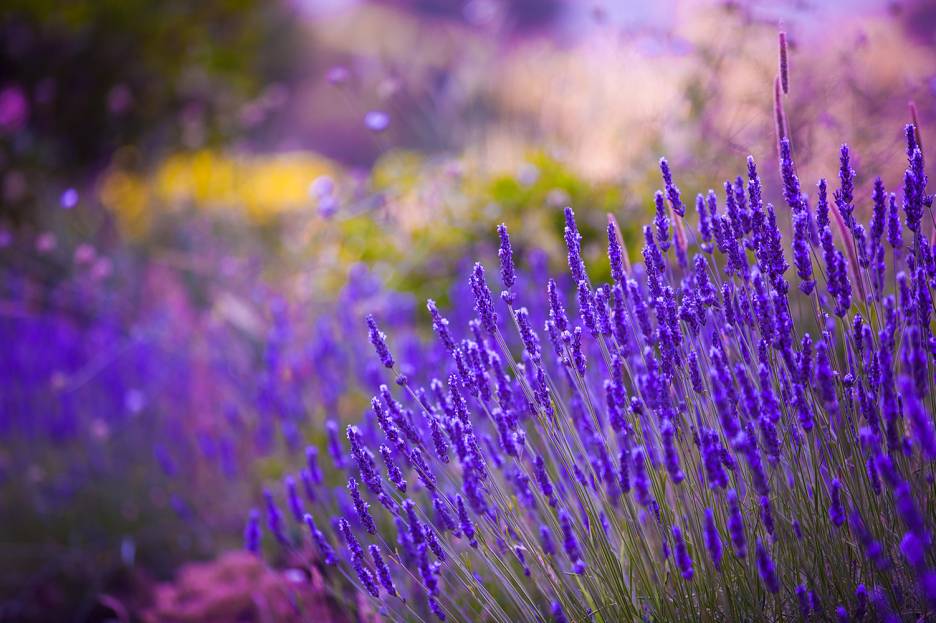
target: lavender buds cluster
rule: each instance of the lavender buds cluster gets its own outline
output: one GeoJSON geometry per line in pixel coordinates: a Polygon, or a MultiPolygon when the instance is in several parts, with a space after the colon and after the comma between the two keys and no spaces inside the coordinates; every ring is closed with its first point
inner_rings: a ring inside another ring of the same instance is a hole
{"type": "MultiPolygon", "coordinates": [[[[878,179],[866,201],[859,196],[850,151],[842,147],[838,189],[821,180],[815,199],[803,191],[786,137],[779,144],[784,208],[766,202],[758,169],[749,157],[745,175],[696,200],[699,220],[693,229],[668,163],[661,160],[663,187],[656,196],[654,225],[645,229],[644,265],[626,265],[615,225],[607,229],[613,283],[593,284],[587,272],[574,212],[565,210],[570,281],[548,280],[538,295],[515,265],[507,227],[498,228],[503,296],[493,297],[484,269],[477,263],[469,278],[479,320],[462,340],[432,301],[429,306],[440,352],[448,362],[426,388],[401,383],[396,396],[383,385],[371,418],[347,430],[351,460],[336,464],[348,493],[320,491],[304,519],[318,552],[341,569],[394,620],[520,621],[742,620],[756,611],[766,620],[794,620],[818,611],[841,620],[925,620],[936,615],[936,449],[932,288],[936,285],[936,256],[925,233],[932,218],[922,151],[907,126],[908,166],[899,200],[878,179]],[[791,247],[784,249],[782,224],[792,224],[791,247]]],[[[400,375],[388,341],[371,317],[367,319],[379,362],[400,375]]],[[[283,517],[268,496],[268,525],[277,541],[286,539],[283,517]]],[[[257,550],[259,521],[252,513],[246,536],[248,548],[257,550]]]]}

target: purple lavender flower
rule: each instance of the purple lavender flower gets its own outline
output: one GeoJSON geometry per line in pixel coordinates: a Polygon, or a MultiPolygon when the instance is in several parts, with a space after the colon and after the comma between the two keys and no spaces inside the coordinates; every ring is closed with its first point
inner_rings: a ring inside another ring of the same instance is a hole
{"type": "Polygon", "coordinates": [[[886,595],[882,587],[878,586],[872,590],[871,598],[877,618],[876,620],[885,623],[900,623],[901,618],[894,613],[886,595]]]}
{"type": "Polygon", "coordinates": [[[816,221],[816,225],[820,230],[824,229],[830,225],[829,216],[829,208],[827,190],[827,181],[822,177],[817,184],[817,190],[816,221]]]}
{"type": "Polygon", "coordinates": [[[800,617],[805,620],[809,617],[811,610],[809,599],[809,594],[804,584],[798,584],[795,589],[795,592],[797,599],[800,617]]]}
{"type": "Polygon", "coordinates": [[[582,347],[582,335],[583,333],[581,327],[575,327],[572,333],[571,340],[572,359],[576,370],[580,376],[584,376],[586,367],[586,361],[582,347]]]}
{"type": "Polygon", "coordinates": [[[721,563],[723,555],[722,543],[718,529],[715,523],[714,515],[711,508],[706,508],[703,534],[705,545],[714,566],[720,573],[721,569],[721,563]]]}
{"type": "Polygon", "coordinates": [[[666,194],[674,213],[681,217],[685,217],[685,208],[681,200],[679,189],[673,182],[669,166],[665,158],[661,158],[659,163],[666,191],[666,194]]]}
{"type": "Polygon", "coordinates": [[[555,324],[557,328],[560,332],[568,330],[568,321],[561,295],[555,280],[550,279],[547,284],[547,290],[550,307],[550,318],[555,324]]]}
{"type": "Polygon", "coordinates": [[[406,482],[400,470],[393,461],[392,452],[386,445],[380,445],[379,452],[387,469],[388,480],[397,487],[400,492],[406,493],[406,482]]]}
{"type": "Polygon", "coordinates": [[[678,451],[675,445],[675,430],[671,422],[668,418],[663,421],[661,428],[661,433],[664,450],[664,459],[667,470],[674,484],[678,484],[684,480],[685,476],[680,466],[679,456],[678,451]]]}
{"type": "Polygon", "coordinates": [[[936,460],[936,432],[934,428],[932,416],[928,416],[918,397],[918,386],[909,376],[902,375],[899,380],[899,386],[903,403],[904,411],[913,428],[915,436],[915,441],[924,457],[930,461],[936,460]]]}
{"type": "Polygon", "coordinates": [[[705,428],[700,431],[702,456],[705,473],[710,489],[726,488],[728,484],[728,477],[724,470],[722,460],[722,447],[721,442],[716,432],[705,428]]]}
{"type": "Polygon", "coordinates": [[[903,482],[898,485],[894,492],[894,499],[898,515],[904,523],[908,530],[916,535],[923,541],[928,543],[930,540],[930,536],[926,528],[923,516],[920,512],[914,499],[909,483],[903,482]]]}
{"type": "Polygon", "coordinates": [[[497,228],[500,239],[500,247],[498,253],[500,261],[500,268],[502,281],[506,290],[510,290],[516,281],[515,269],[511,244],[506,225],[501,223],[497,228]]]}
{"type": "Polygon", "coordinates": [[[779,74],[782,91],[785,95],[789,93],[789,67],[788,56],[787,33],[782,31],[778,33],[779,51],[779,74]]]}
{"type": "MultiPolygon", "coordinates": [[[[422,484],[430,491],[434,491],[436,487],[436,477],[430,467],[426,462],[419,448],[412,448],[409,457],[410,462],[419,477],[422,484]]],[[[474,454],[480,454],[475,450],[474,454]]]]}
{"type": "Polygon", "coordinates": [[[624,267],[623,251],[618,236],[617,229],[613,217],[609,217],[607,229],[608,239],[608,253],[612,276],[615,282],[619,286],[623,286],[626,281],[626,275],[624,267]]]}
{"type": "Polygon", "coordinates": [[[352,557],[358,559],[363,558],[363,551],[357,539],[354,535],[350,525],[344,518],[339,518],[337,522],[337,531],[342,537],[352,557]]]}
{"type": "Polygon", "coordinates": [[[382,364],[387,368],[393,368],[395,362],[387,346],[386,341],[387,336],[378,329],[374,316],[369,314],[366,318],[369,331],[370,340],[382,364]]]}
{"type": "Polygon", "coordinates": [[[455,344],[449,330],[449,321],[441,316],[434,300],[428,298],[427,303],[427,308],[430,314],[435,332],[446,349],[451,353],[455,351],[455,344]]]}
{"type": "Polygon", "coordinates": [[[539,528],[540,540],[541,545],[545,554],[551,556],[555,556],[555,546],[551,531],[548,526],[544,524],[540,524],[539,528]]]}
{"type": "Polygon", "coordinates": [[[469,541],[469,543],[473,548],[477,548],[478,544],[475,538],[475,530],[474,525],[468,514],[462,498],[459,494],[456,497],[456,503],[460,526],[461,531],[469,541]]]}
{"type": "Polygon", "coordinates": [[[378,578],[380,582],[389,595],[396,596],[397,592],[391,576],[390,571],[380,552],[379,546],[375,544],[371,544],[368,548],[376,570],[378,578]]]}
{"type": "Polygon", "coordinates": [[[646,470],[644,448],[639,446],[632,449],[630,455],[632,467],[632,482],[636,500],[642,506],[649,506],[653,501],[652,495],[650,491],[650,482],[646,470]]]}
{"type": "Polygon", "coordinates": [[[784,197],[788,205],[793,212],[797,212],[804,208],[803,200],[801,194],[800,183],[795,171],[789,139],[782,137],[779,143],[780,149],[780,166],[784,189],[784,197]]]}
{"type": "Polygon", "coordinates": [[[805,210],[793,213],[793,247],[794,263],[797,270],[797,275],[801,278],[800,290],[807,295],[813,291],[816,282],[813,278],[812,261],[810,254],[809,237],[809,219],[808,214],[805,210]]]}
{"type": "Polygon", "coordinates": [[[709,190],[707,198],[703,198],[701,194],[697,195],[696,202],[696,208],[699,215],[699,235],[701,239],[700,248],[706,253],[711,254],[713,250],[712,240],[713,236],[712,227],[712,216],[716,214],[717,202],[717,197],[713,190],[709,190]]]}
{"type": "Polygon", "coordinates": [[[842,144],[840,151],[840,170],[839,175],[841,184],[840,188],[835,194],[836,205],[847,227],[850,229],[854,226],[852,215],[854,209],[853,202],[854,183],[855,171],[851,168],[850,159],[850,153],[847,144],[842,144]]]}
{"type": "Polygon", "coordinates": [[[541,456],[537,455],[534,459],[534,474],[538,484],[543,494],[547,499],[550,506],[556,507],[558,501],[555,496],[553,487],[545,468],[545,463],[541,456]]]}
{"type": "Polygon", "coordinates": [[[887,225],[887,239],[889,244],[895,253],[900,251],[903,246],[901,221],[896,202],[896,197],[894,193],[890,193],[889,197],[887,225]]]}
{"type": "Polygon", "coordinates": [[[923,157],[919,149],[915,148],[909,159],[909,168],[905,171],[904,180],[904,209],[906,226],[911,231],[918,232],[923,214],[925,193],[926,177],[923,171],[923,157]]]}
{"type": "Polygon", "coordinates": [[[298,493],[294,477],[290,476],[286,476],[284,480],[284,485],[286,493],[288,506],[296,522],[301,522],[305,513],[304,512],[298,493]]]}
{"type": "Polygon", "coordinates": [[[682,577],[688,581],[692,580],[693,576],[693,564],[684,539],[679,527],[674,525],[672,528],[672,534],[674,543],[675,557],[676,561],[681,573],[682,577]]]}
{"type": "Polygon", "coordinates": [[[836,419],[839,414],[839,406],[835,386],[835,376],[830,360],[826,340],[818,340],[816,347],[816,388],[823,402],[826,411],[832,419],[836,419]]]}
{"type": "Polygon", "coordinates": [[[564,509],[559,509],[558,513],[558,517],[563,536],[563,543],[566,553],[573,565],[572,572],[576,574],[580,574],[584,572],[586,567],[585,562],[582,560],[578,542],[569,513],[564,509]]]}
{"type": "Polygon", "coordinates": [[[328,419],[325,424],[327,443],[327,447],[332,458],[334,464],[337,469],[344,469],[346,463],[346,459],[339,440],[337,424],[334,420],[328,419]]]}
{"type": "Polygon", "coordinates": [[[449,444],[440,422],[440,418],[432,414],[428,419],[430,426],[432,439],[437,458],[444,463],[449,463],[449,444]]]}
{"type": "Polygon", "coordinates": [[[779,590],[779,584],[774,563],[759,537],[756,541],[756,560],[758,572],[765,586],[770,593],[777,593],[779,590]]]}
{"type": "Polygon", "coordinates": [[[369,505],[361,497],[357,482],[353,477],[349,479],[347,487],[350,493],[356,511],[360,520],[366,531],[370,534],[376,534],[376,526],[369,511],[369,505]]]}
{"type": "Polygon", "coordinates": [[[315,484],[310,472],[307,468],[300,471],[300,476],[305,494],[310,503],[315,504],[318,498],[315,489],[315,484]]]}
{"type": "Polygon", "coordinates": [[[592,336],[597,338],[599,334],[595,318],[593,295],[586,280],[578,281],[577,291],[580,314],[584,325],[588,328],[592,336]]]}
{"type": "Polygon", "coordinates": [[[476,263],[474,267],[469,281],[475,298],[475,307],[482,324],[486,331],[492,335],[496,332],[497,326],[498,316],[494,309],[493,300],[484,275],[484,269],[480,263],[476,263]]]}
{"type": "Polygon", "coordinates": [[[619,453],[618,460],[618,481],[622,494],[626,494],[631,490],[630,477],[630,454],[626,449],[622,449],[619,453]]]}
{"type": "Polygon", "coordinates": [[[265,489],[263,493],[267,514],[267,525],[270,531],[281,545],[285,546],[289,545],[289,541],[284,531],[281,513],[278,508],[271,492],[265,489]]]}
{"type": "Polygon", "coordinates": [[[429,524],[423,524],[423,534],[426,543],[437,559],[440,563],[445,561],[447,558],[445,553],[435,533],[429,524]]]}
{"type": "Polygon", "coordinates": [[[437,495],[434,495],[432,499],[433,507],[436,514],[437,522],[441,527],[443,531],[451,531],[455,537],[460,536],[460,531],[457,524],[451,514],[445,501],[437,495]]]}
{"type": "Polygon", "coordinates": [[[867,589],[864,584],[860,584],[856,587],[855,594],[856,601],[855,616],[856,620],[862,620],[867,610],[868,600],[868,594],[867,589]]]}
{"type": "Polygon", "coordinates": [[[770,500],[769,496],[761,496],[760,502],[761,510],[761,518],[765,529],[769,535],[774,536],[775,528],[770,500]]]}
{"type": "Polygon", "coordinates": [[[304,522],[308,528],[313,541],[316,545],[325,565],[334,565],[336,561],[334,551],[322,532],[318,528],[311,514],[304,514],[304,522]]]}
{"type": "Polygon", "coordinates": [[[611,319],[609,313],[609,309],[611,294],[611,287],[607,285],[595,289],[594,308],[598,330],[598,333],[609,338],[612,334],[611,319]]]}
{"type": "Polygon", "coordinates": [[[441,621],[446,621],[446,615],[441,606],[434,596],[430,596],[428,600],[428,605],[430,609],[436,617],[441,621]]]}
{"type": "MultiPolygon", "coordinates": [[[[568,264],[575,283],[579,282],[586,279],[585,268],[581,255],[581,238],[576,225],[574,213],[571,207],[565,207],[564,212],[566,223],[564,233],[568,254],[568,264]]],[[[560,329],[565,330],[565,328],[560,326],[560,329]]]]}
{"type": "Polygon", "coordinates": [[[830,520],[835,527],[839,527],[845,522],[845,512],[840,499],[841,483],[836,477],[830,484],[830,503],[828,511],[830,520]]]}
{"type": "Polygon", "coordinates": [[[323,480],[323,475],[318,463],[318,449],[314,446],[308,446],[305,451],[307,469],[310,477],[314,484],[321,484],[323,480]]]}
{"type": "Polygon", "coordinates": [[[252,554],[259,555],[260,551],[261,532],[260,523],[260,512],[256,509],[251,509],[248,516],[248,520],[245,528],[244,537],[245,549],[252,554]]]}
{"type": "Polygon", "coordinates": [[[551,605],[551,614],[553,618],[553,623],[568,623],[568,620],[559,601],[553,601],[551,605]]]}
{"type": "Polygon", "coordinates": [[[656,239],[661,251],[665,252],[669,249],[670,243],[670,236],[669,232],[670,222],[666,212],[663,193],[657,190],[654,197],[656,209],[656,217],[654,221],[654,225],[656,230],[656,239]]]}
{"type": "Polygon", "coordinates": [[[726,497],[728,504],[728,530],[733,546],[735,555],[739,558],[745,558],[747,553],[747,544],[744,525],[737,494],[734,489],[729,489],[726,497]]]}

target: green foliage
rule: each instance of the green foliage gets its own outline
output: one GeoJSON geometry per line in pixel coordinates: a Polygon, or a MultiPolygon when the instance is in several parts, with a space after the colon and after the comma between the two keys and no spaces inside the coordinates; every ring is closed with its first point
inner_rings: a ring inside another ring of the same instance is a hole
{"type": "MultiPolygon", "coordinates": [[[[71,2],[11,0],[0,9],[0,35],[6,43],[0,50],[4,86],[20,89],[29,104],[24,126],[0,135],[0,149],[12,167],[29,174],[37,187],[49,179],[78,179],[104,165],[117,148],[132,145],[140,149],[123,154],[140,165],[150,161],[164,148],[178,144],[217,142],[239,132],[238,113],[242,103],[260,94],[265,85],[288,79],[298,31],[282,5],[258,0],[210,0],[195,3],[172,0],[79,0],[71,2]]],[[[29,192],[19,198],[20,212],[38,198],[29,192]]]]}

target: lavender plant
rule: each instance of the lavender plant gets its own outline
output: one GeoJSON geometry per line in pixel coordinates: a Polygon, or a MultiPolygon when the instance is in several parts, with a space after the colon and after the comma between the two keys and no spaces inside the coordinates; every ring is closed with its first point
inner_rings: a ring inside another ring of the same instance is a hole
{"type": "MultiPolygon", "coordinates": [[[[333,445],[333,459],[350,495],[311,483],[308,500],[290,505],[322,560],[371,597],[382,613],[392,620],[611,621],[786,620],[812,616],[840,620],[926,620],[936,615],[936,498],[934,484],[936,390],[933,386],[932,288],[936,286],[936,258],[922,224],[932,213],[922,152],[912,124],[905,131],[908,162],[899,199],[875,179],[868,226],[859,222],[851,153],[842,146],[838,188],[820,179],[815,202],[802,190],[787,137],[778,142],[785,205],[781,211],[765,201],[756,163],[748,157],[746,177],[724,183],[725,196],[698,196],[694,228],[666,160],[660,161],[665,188],[657,194],[655,224],[644,229],[643,263],[629,266],[613,217],[609,217],[607,245],[613,283],[593,284],[583,261],[573,210],[565,209],[570,288],[550,279],[539,297],[520,290],[507,227],[498,228],[503,289],[498,302],[479,263],[469,278],[477,316],[462,340],[432,301],[428,304],[439,343],[451,359],[425,387],[401,371],[375,318],[368,318],[370,341],[398,387],[382,386],[363,422],[346,430],[347,445],[333,445]],[[788,211],[792,225],[792,268],[779,226],[788,211]]],[[[277,539],[296,546],[299,532],[286,536],[276,500],[267,496],[267,524],[277,539]]],[[[249,521],[248,547],[257,549],[257,515],[249,521]]]]}

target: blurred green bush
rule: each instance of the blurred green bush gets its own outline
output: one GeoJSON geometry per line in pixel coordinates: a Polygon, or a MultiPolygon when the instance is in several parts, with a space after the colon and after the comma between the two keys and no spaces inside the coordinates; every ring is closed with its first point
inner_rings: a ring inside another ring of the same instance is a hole
{"type": "Polygon", "coordinates": [[[89,174],[105,168],[116,149],[130,145],[140,166],[170,147],[208,145],[230,140],[244,128],[241,108],[245,101],[262,95],[266,86],[287,80],[296,61],[297,23],[284,3],[261,0],[206,0],[192,3],[182,0],[9,0],[0,7],[0,166],[3,175],[3,220],[33,220],[32,211],[50,179],[83,183],[89,174]]]}

